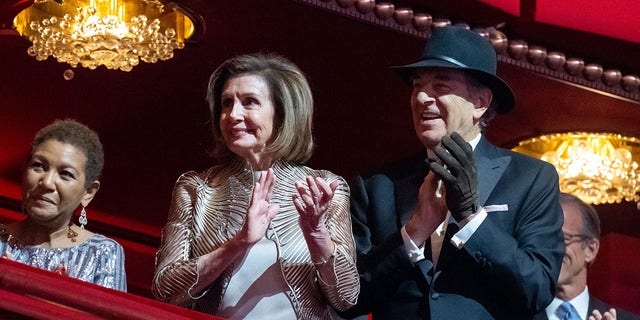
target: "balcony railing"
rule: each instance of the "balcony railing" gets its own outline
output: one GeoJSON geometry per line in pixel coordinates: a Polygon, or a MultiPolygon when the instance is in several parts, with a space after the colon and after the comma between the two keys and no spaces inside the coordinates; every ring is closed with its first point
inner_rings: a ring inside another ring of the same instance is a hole
{"type": "Polygon", "coordinates": [[[183,319],[222,319],[213,316],[139,296],[106,288],[62,275],[22,264],[0,257],[0,319],[44,319],[51,320],[62,319],[66,320],[77,319],[125,319],[129,320],[166,319],[176,320],[183,319]]]}

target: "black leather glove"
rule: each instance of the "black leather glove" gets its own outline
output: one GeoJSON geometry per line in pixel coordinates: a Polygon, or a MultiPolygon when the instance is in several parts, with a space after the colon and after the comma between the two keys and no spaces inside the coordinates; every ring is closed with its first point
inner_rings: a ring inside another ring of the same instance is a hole
{"type": "Polygon", "coordinates": [[[440,145],[434,149],[436,156],[441,160],[442,165],[434,160],[429,161],[429,167],[444,183],[446,190],[446,200],[447,206],[453,217],[459,222],[478,211],[479,206],[478,201],[478,192],[477,173],[471,145],[464,140],[458,133],[455,132],[450,135],[443,137],[440,145]]]}

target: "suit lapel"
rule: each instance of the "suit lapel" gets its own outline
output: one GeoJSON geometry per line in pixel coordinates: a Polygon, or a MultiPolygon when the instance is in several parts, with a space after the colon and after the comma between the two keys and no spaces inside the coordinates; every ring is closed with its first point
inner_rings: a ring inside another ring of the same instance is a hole
{"type": "Polygon", "coordinates": [[[474,151],[474,156],[476,163],[479,187],[479,200],[481,205],[485,205],[487,200],[510,162],[511,157],[502,153],[499,149],[492,145],[482,136],[474,151]]]}

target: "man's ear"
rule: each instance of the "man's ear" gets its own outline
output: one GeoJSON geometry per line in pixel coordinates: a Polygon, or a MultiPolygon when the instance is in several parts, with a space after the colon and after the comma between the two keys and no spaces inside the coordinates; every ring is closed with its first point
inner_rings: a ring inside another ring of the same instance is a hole
{"type": "Polygon", "coordinates": [[[488,88],[479,89],[474,98],[474,118],[476,121],[480,119],[490,106],[493,96],[493,92],[488,88]]]}
{"type": "Polygon", "coordinates": [[[91,201],[97,192],[100,187],[100,183],[98,180],[94,180],[89,186],[85,192],[85,194],[82,199],[81,203],[83,207],[86,207],[91,201]]]}
{"type": "Polygon", "coordinates": [[[599,239],[590,239],[587,244],[583,248],[585,252],[585,259],[587,263],[587,265],[592,265],[595,260],[599,250],[599,239]]]}

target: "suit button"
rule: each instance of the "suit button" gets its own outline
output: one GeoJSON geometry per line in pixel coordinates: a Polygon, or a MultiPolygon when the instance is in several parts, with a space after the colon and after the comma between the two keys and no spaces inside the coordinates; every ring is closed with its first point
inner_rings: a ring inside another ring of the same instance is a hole
{"type": "Polygon", "coordinates": [[[475,252],[474,256],[476,259],[480,259],[482,257],[482,253],[479,251],[477,252],[475,252]]]}
{"type": "Polygon", "coordinates": [[[437,300],[439,297],[440,296],[439,293],[435,292],[436,293],[432,293],[431,296],[432,299],[437,300]]]}

